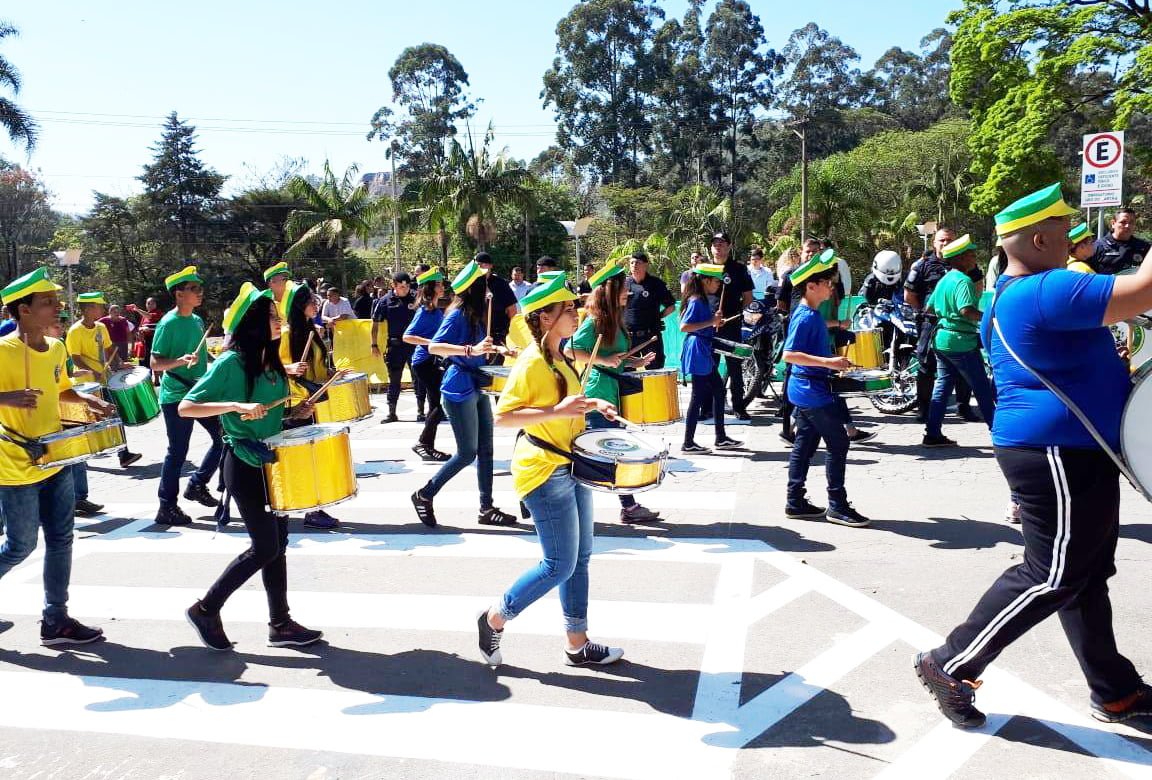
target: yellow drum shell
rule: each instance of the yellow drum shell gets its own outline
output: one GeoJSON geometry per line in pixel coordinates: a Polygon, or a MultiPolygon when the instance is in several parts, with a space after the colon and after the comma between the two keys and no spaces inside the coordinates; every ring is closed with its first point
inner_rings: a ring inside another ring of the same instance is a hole
{"type": "Polygon", "coordinates": [[[263,465],[269,504],[275,511],[302,511],[333,505],[354,497],[358,492],[347,427],[314,425],[290,430],[264,441],[275,453],[276,462],[263,465]]]}
{"type": "Polygon", "coordinates": [[[42,469],[57,468],[85,461],[94,457],[119,451],[125,448],[125,431],[120,421],[113,419],[71,428],[43,437],[38,440],[45,448],[45,453],[35,461],[35,465],[42,469]]]}
{"type": "Polygon", "coordinates": [[[353,373],[329,386],[327,390],[327,400],[316,404],[314,418],[317,423],[337,423],[358,421],[371,416],[372,412],[369,396],[369,386],[367,374],[362,373],[353,373]]]}
{"type": "Polygon", "coordinates": [[[497,397],[503,391],[511,372],[511,367],[506,365],[501,366],[482,366],[480,370],[485,374],[492,378],[491,384],[484,388],[484,392],[497,397]]]}
{"type": "Polygon", "coordinates": [[[855,342],[842,349],[842,355],[848,358],[853,365],[859,368],[878,368],[884,366],[882,349],[881,330],[858,331],[854,332],[855,342]]]}
{"type": "Polygon", "coordinates": [[[590,486],[594,485],[605,489],[611,489],[623,493],[636,492],[656,486],[661,481],[664,468],[663,461],[653,463],[619,463],[615,470],[616,479],[614,484],[606,481],[584,480],[590,486]]]}
{"type": "Polygon", "coordinates": [[[628,375],[642,381],[642,392],[621,397],[621,413],[628,421],[641,425],[668,424],[678,422],[682,419],[677,384],[677,373],[675,369],[661,369],[657,370],[636,372],[628,375]]]}
{"type": "Polygon", "coordinates": [[[667,446],[631,432],[617,429],[595,429],[577,436],[572,445],[573,460],[572,473],[575,479],[593,490],[618,494],[631,494],[655,488],[661,483],[665,472],[667,453],[667,446]]]}
{"type": "MultiPolygon", "coordinates": [[[[61,421],[66,424],[77,423],[86,424],[96,421],[86,403],[80,402],[72,402],[61,398],[59,402],[59,412],[61,421]]],[[[74,383],[74,389],[79,392],[90,394],[102,399],[104,398],[103,387],[95,382],[74,383]]]]}

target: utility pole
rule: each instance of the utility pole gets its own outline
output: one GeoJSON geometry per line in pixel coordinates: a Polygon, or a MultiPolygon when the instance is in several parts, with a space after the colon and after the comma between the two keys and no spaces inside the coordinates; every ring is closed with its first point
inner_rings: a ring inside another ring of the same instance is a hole
{"type": "MultiPolygon", "coordinates": [[[[394,207],[392,220],[394,255],[393,275],[398,274],[402,269],[402,265],[399,220],[399,210],[394,207]]],[[[390,144],[390,160],[391,164],[390,185],[395,207],[399,204],[400,193],[397,185],[395,159],[398,143],[393,139],[390,144]]]]}
{"type": "Polygon", "coordinates": [[[807,236],[808,199],[808,158],[806,142],[806,137],[808,118],[803,116],[802,118],[788,124],[793,133],[800,139],[801,145],[801,200],[800,239],[802,243],[807,236]]]}

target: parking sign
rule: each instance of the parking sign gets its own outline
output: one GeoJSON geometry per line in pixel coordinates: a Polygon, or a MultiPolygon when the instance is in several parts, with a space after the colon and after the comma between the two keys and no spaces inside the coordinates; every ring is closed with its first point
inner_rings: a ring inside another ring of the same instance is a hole
{"type": "Polygon", "coordinates": [[[1083,137],[1081,196],[1081,207],[1097,207],[1118,206],[1123,204],[1122,193],[1124,146],[1124,132],[1113,132],[1090,134],[1083,137]]]}

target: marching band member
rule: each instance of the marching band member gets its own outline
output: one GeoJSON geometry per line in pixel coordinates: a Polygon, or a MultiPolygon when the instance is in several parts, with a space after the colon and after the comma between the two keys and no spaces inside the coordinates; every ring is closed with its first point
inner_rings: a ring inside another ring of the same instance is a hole
{"type": "MultiPolygon", "coordinates": [[[[268,511],[265,481],[262,466],[272,455],[262,440],[280,433],[284,414],[282,405],[271,405],[288,395],[287,381],[276,343],[280,338],[280,317],[271,292],[245,282],[224,319],[224,329],[231,343],[178,405],[181,417],[192,419],[220,418],[226,447],[222,467],[227,492],[236,502],[252,544],[234,559],[202,598],[186,610],[186,616],[207,648],[224,652],[233,647],[223,628],[219,612],[229,597],[258,571],[262,574],[270,615],[268,642],[269,646],[305,646],[320,640],[322,632],[301,626],[291,618],[287,597],[286,549],[288,538],[287,526],[268,511]]],[[[291,415],[302,419],[312,414],[311,404],[303,403],[295,407],[291,415]]]]}
{"type": "MultiPolygon", "coordinates": [[[[629,293],[625,282],[623,265],[610,261],[601,269],[590,274],[587,279],[591,289],[587,299],[587,315],[578,328],[569,345],[575,360],[586,363],[592,359],[592,352],[599,337],[600,345],[594,364],[590,366],[584,395],[589,398],[602,400],[618,408],[620,402],[619,371],[627,367],[638,369],[646,368],[655,357],[654,353],[625,359],[630,346],[630,339],[622,324],[629,293]]],[[[659,513],[641,506],[632,495],[620,495],[621,510],[620,521],[626,524],[652,522],[659,519],[659,513]]],[[[591,411],[587,420],[589,428],[611,428],[620,427],[619,423],[610,421],[598,411],[591,411]]]]}
{"type": "Polygon", "coordinates": [[[279,261],[263,271],[263,277],[267,288],[271,291],[282,321],[287,324],[288,314],[289,299],[287,294],[289,289],[291,274],[286,262],[279,261]]]}
{"type": "Polygon", "coordinates": [[[443,373],[436,358],[429,352],[429,346],[444,319],[444,312],[438,307],[438,302],[444,291],[444,274],[437,268],[426,270],[417,276],[417,307],[415,315],[403,334],[404,343],[415,346],[411,359],[412,370],[425,390],[428,410],[419,439],[413,450],[422,460],[430,462],[443,462],[449,460],[450,455],[435,449],[436,432],[444,416],[441,400],[441,388],[443,373]]]}
{"type": "Polygon", "coordinates": [[[505,526],[517,524],[515,517],[496,508],[493,503],[493,424],[490,398],[481,389],[484,376],[480,370],[487,356],[498,351],[491,337],[485,337],[486,285],[476,284],[486,273],[474,259],[466,265],[452,282],[455,298],[429,345],[431,354],[448,358],[449,364],[441,385],[442,405],[451,424],[457,447],[456,453],[448,460],[425,486],[414,493],[411,499],[421,522],[430,527],[437,525],[432,501],[448,481],[475,460],[480,494],[479,524],[505,526]]]}
{"type": "Polygon", "coordinates": [[[731,449],[740,447],[743,443],[727,436],[724,424],[724,382],[719,373],[719,356],[713,353],[713,339],[723,323],[724,315],[719,312],[713,312],[709,303],[709,296],[717,294],[725,274],[724,265],[701,263],[692,268],[693,275],[685,289],[684,308],[681,314],[680,331],[686,334],[682,348],[681,372],[692,377],[692,393],[686,418],[684,441],[680,452],[688,454],[706,453],[709,449],[698,444],[694,440],[700,408],[711,401],[715,431],[715,449],[731,449]]]}
{"type": "Polygon", "coordinates": [[[1092,233],[1089,224],[1085,222],[1077,225],[1068,232],[1069,254],[1066,267],[1070,270],[1091,274],[1096,273],[1089,262],[1093,256],[1095,249],[1092,233]]]}
{"type": "Polygon", "coordinates": [[[68,615],[67,604],[71,570],[75,498],[71,468],[40,469],[33,462],[38,457],[36,439],[61,431],[59,399],[85,404],[96,417],[105,417],[112,407],[100,399],[74,390],[67,369],[67,353],[63,342],[46,336],[47,330],[56,322],[61,308],[58,293],[62,288],[50,281],[44,267],[16,279],[0,291],[0,298],[18,325],[16,331],[0,339],[0,515],[5,525],[4,543],[0,549],[0,578],[28,557],[36,547],[39,530],[43,529],[45,548],[43,575],[45,598],[40,634],[43,646],[90,643],[104,637],[101,629],[84,625],[68,615]]]}
{"type": "Polygon", "coordinates": [[[612,419],[616,408],[605,400],[585,398],[574,369],[561,352],[561,341],[574,335],[577,327],[576,295],[567,288],[562,274],[539,285],[520,302],[534,341],[515,362],[497,406],[497,424],[524,429],[513,454],[512,474],[516,492],[531,512],[544,557],[537,566],[523,574],[492,607],[477,617],[480,650],[485,662],[494,667],[503,662],[500,646],[505,624],[550,591],[558,587],[567,636],[566,663],[573,666],[610,664],[622,658],[624,651],[588,641],[588,565],[592,549],[594,525],[591,491],[574,480],[568,455],[574,440],[585,428],[585,415],[592,410],[612,419]]]}

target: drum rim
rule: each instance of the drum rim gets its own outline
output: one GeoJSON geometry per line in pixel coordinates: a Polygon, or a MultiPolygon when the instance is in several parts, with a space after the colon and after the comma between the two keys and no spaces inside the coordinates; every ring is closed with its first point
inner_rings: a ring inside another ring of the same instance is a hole
{"type": "Polygon", "coordinates": [[[343,421],[339,423],[317,423],[280,432],[263,440],[263,443],[274,449],[286,448],[308,444],[337,436],[342,433],[350,435],[350,428],[343,421]],[[306,431],[318,428],[323,429],[324,435],[306,438],[295,438],[281,442],[273,441],[290,433],[306,431]]]}
{"type": "Polygon", "coordinates": [[[484,373],[494,376],[508,376],[512,370],[512,366],[503,366],[485,365],[479,367],[479,370],[484,373]]]}
{"type": "Polygon", "coordinates": [[[1131,399],[1136,390],[1152,372],[1152,360],[1138,368],[1132,377],[1133,388],[1126,403],[1122,414],[1120,428],[1120,455],[1134,478],[1140,483],[1139,487],[1147,492],[1152,488],[1152,484],[1145,484],[1141,477],[1132,466],[1129,456],[1128,437],[1127,432],[1129,428],[1129,416],[1133,406],[1131,399]]]}
{"type": "Polygon", "coordinates": [[[106,419],[67,428],[36,438],[35,442],[44,443],[55,441],[60,441],[93,432],[97,432],[108,428],[117,427],[124,428],[123,422],[118,418],[106,419]]]}
{"type": "MultiPolygon", "coordinates": [[[[653,448],[654,455],[641,458],[635,457],[611,457],[590,452],[578,444],[580,437],[592,435],[619,434],[628,432],[618,428],[600,428],[602,429],[588,430],[578,435],[572,442],[573,453],[590,460],[606,463],[651,464],[668,458],[669,449],[666,443],[661,442],[663,449],[653,448]]],[[[637,434],[630,434],[647,445],[651,446],[652,440],[637,434]]]]}
{"type": "MultiPolygon", "coordinates": [[[[110,391],[115,392],[134,391],[145,384],[144,377],[151,378],[151,370],[141,366],[132,368],[123,368],[109,374],[106,386],[110,391]],[[141,375],[141,380],[133,384],[120,387],[112,387],[112,380],[116,377],[122,375],[132,375],[138,373],[141,375]]],[[[154,388],[150,381],[146,385],[154,388]]]]}
{"type": "Polygon", "coordinates": [[[363,372],[355,372],[331,383],[332,387],[349,384],[363,382],[367,383],[368,379],[368,375],[363,372]]]}
{"type": "MultiPolygon", "coordinates": [[[[353,492],[349,495],[334,501],[329,502],[306,507],[287,509],[274,509],[270,502],[266,502],[265,507],[271,511],[289,513],[308,512],[335,506],[357,497],[359,491],[357,482],[354,488],[353,492]]],[[[353,479],[355,484],[356,476],[354,472],[353,479]]]]}
{"type": "Polygon", "coordinates": [[[671,375],[678,374],[678,369],[674,368],[661,368],[659,369],[648,369],[640,371],[627,372],[627,376],[640,379],[665,375],[671,375]]]}

